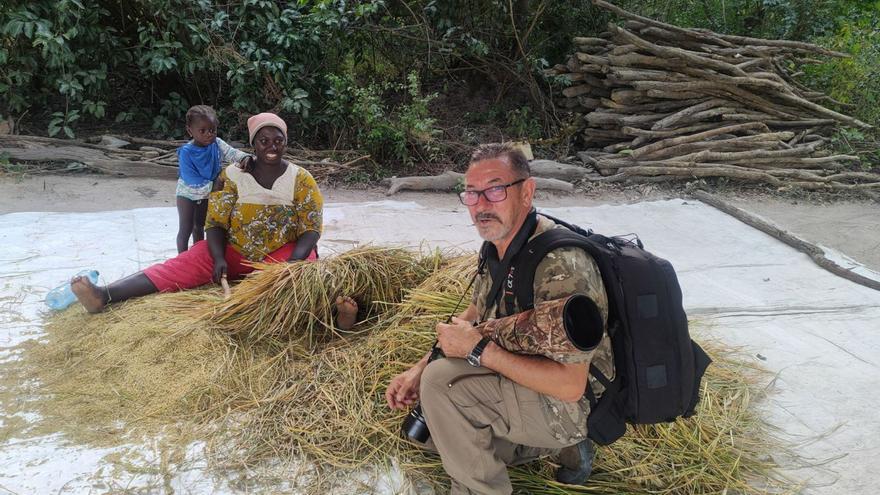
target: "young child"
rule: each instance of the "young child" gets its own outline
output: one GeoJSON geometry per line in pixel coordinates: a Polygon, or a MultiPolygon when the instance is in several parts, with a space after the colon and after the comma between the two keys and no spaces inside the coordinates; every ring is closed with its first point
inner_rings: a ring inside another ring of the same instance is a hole
{"type": "Polygon", "coordinates": [[[179,169],[179,178],[176,191],[176,201],[179,217],[179,228],[176,241],[178,253],[188,250],[190,235],[194,243],[204,239],[204,227],[208,204],[208,197],[220,173],[222,162],[239,162],[249,155],[230,146],[222,140],[216,137],[219,121],[215,112],[210,106],[197,105],[190,108],[186,115],[186,129],[191,141],[178,149],[179,169]]]}

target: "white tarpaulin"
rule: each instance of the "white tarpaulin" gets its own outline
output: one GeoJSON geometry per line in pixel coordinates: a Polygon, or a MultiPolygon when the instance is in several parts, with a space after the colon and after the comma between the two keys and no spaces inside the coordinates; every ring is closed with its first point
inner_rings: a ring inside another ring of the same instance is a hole
{"type": "MultiPolygon", "coordinates": [[[[880,488],[880,444],[880,293],[841,279],[814,265],[808,257],[710,207],[692,201],[672,200],[629,205],[547,209],[549,213],[606,234],[638,233],[647,248],[674,263],[680,279],[689,316],[706,324],[710,333],[732,344],[746,346],[754,360],[776,374],[775,386],[764,406],[766,419],[777,426],[801,459],[786,474],[808,484],[805,493],[830,494],[872,493],[880,488]]],[[[103,282],[115,280],[175,254],[176,210],[167,207],[98,213],[19,213],[0,215],[0,355],[0,360],[16,359],[8,348],[41,334],[44,293],[83,268],[99,269],[103,282]]],[[[325,232],[320,245],[323,256],[366,243],[475,250],[480,244],[465,208],[454,204],[447,209],[426,208],[411,202],[346,203],[325,206],[325,232]]],[[[106,451],[65,444],[62,438],[46,437],[35,439],[0,438],[0,493],[84,493],[107,487],[106,451]]],[[[225,489],[197,467],[173,480],[172,487],[183,492],[210,493],[225,489]]],[[[138,479],[116,480],[123,486],[138,486],[138,479]]]]}

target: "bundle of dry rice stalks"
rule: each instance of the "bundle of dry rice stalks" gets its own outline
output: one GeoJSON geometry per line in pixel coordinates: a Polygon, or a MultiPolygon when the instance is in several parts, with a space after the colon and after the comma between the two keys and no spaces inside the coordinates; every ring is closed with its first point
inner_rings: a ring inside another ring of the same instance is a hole
{"type": "Polygon", "coordinates": [[[335,302],[338,296],[351,296],[359,302],[361,319],[370,319],[380,309],[377,304],[399,301],[405,288],[413,287],[426,276],[432,262],[430,258],[422,259],[411,252],[397,248],[368,247],[349,251],[314,263],[257,264],[260,270],[256,276],[249,277],[239,284],[229,300],[211,308],[205,318],[218,328],[245,341],[258,342],[266,341],[284,346],[296,343],[307,353],[317,345],[340,333],[334,322],[335,302]]]}
{"type": "Polygon", "coordinates": [[[119,433],[132,428],[149,434],[180,419],[197,425],[240,414],[272,399],[272,390],[296,377],[287,367],[305,354],[304,344],[328,339],[333,333],[332,302],[337,294],[352,294],[356,299],[376,302],[367,306],[363,314],[376,314],[388,306],[377,303],[399,301],[405,289],[413,287],[427,275],[435,259],[399,249],[367,247],[313,263],[267,265],[234,288],[231,299],[224,301],[218,288],[212,288],[151,296],[109,306],[104,313],[89,316],[77,305],[48,319],[45,338],[23,344],[23,361],[3,364],[11,376],[23,377],[22,383],[41,383],[40,390],[17,388],[16,393],[48,395],[51,399],[36,403],[49,428],[56,427],[81,440],[96,443],[116,441],[119,433]],[[304,337],[288,330],[297,328],[311,333],[304,337]]]}
{"type": "MultiPolygon", "coordinates": [[[[369,251],[372,261],[354,260],[355,252],[306,266],[272,267],[237,286],[232,300],[223,302],[217,289],[151,297],[117,306],[100,315],[89,316],[73,309],[51,319],[45,341],[30,346],[23,359],[52,396],[39,412],[97,431],[128,431],[153,425],[192,425],[208,443],[207,454],[219,466],[255,467],[261,463],[305,457],[321,470],[319,491],[336,482],[350,482],[352,470],[388,465],[393,459],[413,479],[443,487],[448,483],[436,456],[428,455],[399,438],[402,413],[388,410],[383,393],[391,378],[422,356],[432,344],[434,324],[454,312],[477,263],[472,256],[444,260],[436,256],[426,259],[391,251],[397,260],[380,264],[372,276],[365,272],[380,251],[369,251]],[[331,304],[339,289],[363,288],[375,316],[360,332],[325,341],[305,354],[303,344],[318,344],[322,338],[299,340],[291,334],[302,325],[316,333],[332,326],[331,304]],[[303,286],[323,282],[317,290],[303,286]]],[[[510,471],[517,490],[529,493],[657,493],[696,494],[730,492],[751,494],[784,492],[787,483],[776,477],[767,453],[775,448],[751,404],[760,391],[761,373],[732,357],[732,351],[715,344],[706,346],[715,361],[706,377],[700,410],[694,418],[669,425],[634,429],[612,446],[600,449],[590,486],[578,488],[554,484],[550,459],[510,471]]]]}

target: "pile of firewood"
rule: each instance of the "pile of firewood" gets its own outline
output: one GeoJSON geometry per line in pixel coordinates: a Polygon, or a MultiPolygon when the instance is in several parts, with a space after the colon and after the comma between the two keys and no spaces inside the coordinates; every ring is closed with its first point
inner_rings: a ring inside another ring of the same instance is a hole
{"type": "Polygon", "coordinates": [[[708,177],[721,177],[768,184],[779,187],[796,186],[808,189],[851,189],[880,191],[880,175],[858,171],[858,156],[830,153],[827,145],[836,126],[871,128],[868,124],[827,107],[846,108],[844,104],[800,84],[791,68],[821,61],[816,56],[837,57],[848,56],[812,44],[781,40],[768,40],[721,34],[706,30],[683,28],[633,14],[601,0],[592,3],[627,19],[623,26],[612,24],[599,37],[574,39],[577,50],[566,65],[557,65],[549,73],[567,78],[572,84],[563,91],[562,107],[584,115],[583,142],[587,148],[577,156],[600,172],[606,181],[647,182],[708,177]]]}

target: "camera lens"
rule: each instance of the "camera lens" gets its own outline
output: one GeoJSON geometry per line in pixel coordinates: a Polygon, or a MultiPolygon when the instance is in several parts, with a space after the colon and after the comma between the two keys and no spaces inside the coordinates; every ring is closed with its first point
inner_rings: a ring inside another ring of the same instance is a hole
{"type": "Polygon", "coordinates": [[[430,433],[419,404],[405,417],[402,427],[402,431],[403,435],[413,441],[420,443],[425,443],[430,437],[430,433]]]}

